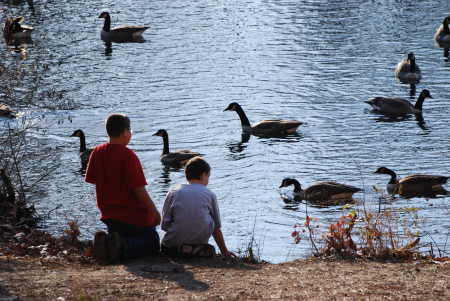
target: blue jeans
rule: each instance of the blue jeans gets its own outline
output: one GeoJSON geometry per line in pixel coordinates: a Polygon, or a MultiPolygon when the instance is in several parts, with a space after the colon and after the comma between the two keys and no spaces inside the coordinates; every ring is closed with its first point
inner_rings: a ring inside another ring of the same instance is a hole
{"type": "Polygon", "coordinates": [[[124,259],[129,259],[146,256],[159,253],[160,249],[160,239],[158,234],[154,227],[147,226],[145,227],[128,224],[112,219],[106,219],[101,221],[105,223],[108,229],[108,233],[117,232],[126,242],[126,246],[124,254],[124,259]]]}

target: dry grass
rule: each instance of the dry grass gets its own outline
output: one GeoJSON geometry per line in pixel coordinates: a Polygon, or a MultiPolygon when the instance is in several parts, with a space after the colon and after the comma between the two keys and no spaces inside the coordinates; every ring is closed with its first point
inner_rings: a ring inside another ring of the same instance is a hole
{"type": "MultiPolygon", "coordinates": [[[[424,256],[423,250],[419,252],[420,233],[417,228],[419,218],[415,210],[396,209],[387,207],[382,209],[374,210],[367,209],[364,201],[354,209],[350,206],[342,208],[349,212],[341,216],[336,222],[329,225],[325,230],[314,224],[319,219],[310,217],[307,212],[304,224],[295,224],[292,236],[295,242],[299,243],[304,240],[309,240],[313,249],[313,255],[320,257],[336,256],[340,258],[358,258],[390,260],[408,260],[424,256]]],[[[387,203],[384,195],[380,195],[380,200],[387,203]]]]}

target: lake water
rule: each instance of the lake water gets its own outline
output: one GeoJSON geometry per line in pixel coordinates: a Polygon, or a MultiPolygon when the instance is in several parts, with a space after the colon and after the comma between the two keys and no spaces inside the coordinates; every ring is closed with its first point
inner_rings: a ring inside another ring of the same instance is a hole
{"type": "MultiPolygon", "coordinates": [[[[44,223],[44,227],[56,234],[65,228],[67,219],[78,219],[84,236],[88,237],[103,226],[98,220],[94,187],[85,183],[79,172],[78,140],[68,136],[77,128],[84,129],[89,148],[105,141],[104,119],[112,112],[128,113],[132,121],[133,136],[130,148],[136,151],[144,167],[150,194],[160,210],[169,186],[185,181],[182,171],[165,171],[159,160],[163,139],[151,135],[160,128],[167,129],[172,149],[189,149],[203,153],[212,167],[210,187],[218,196],[226,242],[232,250],[244,247],[253,233],[262,251],[262,258],[277,263],[310,254],[307,242],[295,245],[291,236],[294,224],[305,220],[304,205],[288,207],[281,201],[279,185],[284,177],[295,177],[305,186],[326,179],[365,188],[365,194],[355,194],[357,199],[365,199],[367,205],[376,208],[377,199],[372,190],[374,184],[384,189],[388,176],[372,174],[378,166],[387,166],[402,176],[414,173],[450,174],[449,143],[450,105],[450,63],[444,61],[442,49],[437,48],[433,39],[434,32],[450,10],[450,1],[273,1],[140,1],[36,1],[34,14],[25,5],[0,4],[4,15],[24,15],[27,24],[34,26],[33,44],[28,45],[26,60],[1,42],[1,52],[7,52],[8,64],[32,68],[36,62],[49,68],[39,78],[38,92],[52,89],[62,92],[69,109],[49,110],[41,106],[18,105],[24,115],[38,115],[44,117],[36,136],[55,153],[60,167],[41,186],[45,193],[39,196],[38,207],[42,213],[61,205],[44,223]],[[363,101],[376,96],[409,97],[409,88],[394,79],[394,66],[410,51],[415,53],[417,63],[422,70],[423,78],[416,90],[429,89],[434,98],[424,101],[424,125],[419,126],[414,117],[394,123],[372,113],[363,101]],[[297,119],[305,122],[294,136],[276,139],[252,137],[248,142],[241,143],[241,126],[236,112],[222,112],[230,102],[240,102],[251,122],[273,118],[297,119]],[[144,34],[145,43],[114,44],[109,55],[99,37],[103,19],[96,18],[104,9],[111,13],[112,25],[139,24],[151,26],[144,34]]],[[[390,207],[418,207],[424,235],[428,234],[443,247],[450,228],[448,196],[435,199],[395,199],[390,207]]],[[[336,220],[342,213],[339,207],[310,208],[308,213],[324,225],[336,220]]],[[[24,83],[23,90],[32,89],[31,83],[24,83]]],[[[431,241],[428,235],[422,241],[431,241]]]]}

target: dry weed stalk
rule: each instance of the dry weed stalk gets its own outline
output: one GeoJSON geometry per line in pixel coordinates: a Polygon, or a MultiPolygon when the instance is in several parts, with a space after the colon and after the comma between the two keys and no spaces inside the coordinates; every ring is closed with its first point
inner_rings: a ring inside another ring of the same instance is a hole
{"type": "Polygon", "coordinates": [[[413,233],[410,228],[408,222],[401,219],[397,211],[388,208],[379,212],[370,212],[363,206],[361,210],[352,210],[347,214],[340,217],[337,222],[328,226],[327,230],[323,233],[321,242],[322,248],[315,247],[317,243],[315,236],[316,227],[311,226],[312,218],[307,214],[303,225],[295,224],[292,234],[296,243],[299,243],[302,239],[301,234],[308,232],[311,243],[314,247],[314,256],[330,256],[334,255],[346,258],[355,258],[359,257],[375,259],[410,259],[420,255],[417,249],[420,239],[418,233],[413,233]]]}
{"type": "Polygon", "coordinates": [[[55,170],[59,165],[55,159],[55,154],[43,149],[38,140],[28,135],[28,132],[35,129],[35,121],[25,118],[21,118],[13,122],[4,122],[5,127],[0,130],[0,170],[2,170],[2,181],[0,181],[0,196],[2,200],[0,207],[0,224],[8,226],[8,231],[2,232],[2,234],[9,232],[13,233],[21,227],[36,227],[40,219],[34,207],[34,203],[29,200],[28,195],[34,190],[36,186],[55,170]],[[41,165],[45,163],[49,164],[45,168],[41,165]]]}
{"type": "Polygon", "coordinates": [[[245,263],[258,264],[264,262],[261,258],[261,248],[260,244],[257,243],[255,239],[256,217],[255,218],[252,231],[251,236],[249,241],[244,248],[239,248],[237,252],[239,260],[245,263]]]}

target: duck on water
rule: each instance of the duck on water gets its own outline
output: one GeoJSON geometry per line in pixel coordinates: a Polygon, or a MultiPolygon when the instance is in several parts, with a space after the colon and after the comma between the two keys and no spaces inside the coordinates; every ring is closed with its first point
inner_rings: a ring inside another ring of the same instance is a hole
{"type": "Polygon", "coordinates": [[[282,136],[295,133],[298,127],[304,123],[297,120],[263,120],[253,125],[251,125],[244,111],[238,103],[234,102],[230,103],[224,111],[235,111],[238,115],[241,121],[242,129],[244,133],[251,134],[256,136],[265,137],[273,137],[282,136]]]}
{"type": "Polygon", "coordinates": [[[439,47],[444,49],[444,57],[449,58],[450,40],[450,26],[449,28],[450,20],[450,16],[446,16],[448,17],[445,17],[442,23],[436,31],[434,38],[437,43],[439,47]]]}
{"type": "Polygon", "coordinates": [[[139,42],[143,41],[142,33],[150,27],[144,26],[132,26],[124,25],[112,28],[111,27],[111,18],[109,12],[102,12],[99,16],[99,18],[104,18],[104,23],[103,27],[101,31],[101,39],[106,42],[118,42],[116,43],[125,42],[139,42]]]}
{"type": "Polygon", "coordinates": [[[395,69],[395,75],[401,83],[406,84],[410,84],[410,94],[411,96],[415,95],[416,90],[416,86],[420,81],[422,77],[420,69],[416,62],[415,56],[413,52],[410,52],[406,58],[400,61],[397,65],[395,69]]]}
{"type": "Polygon", "coordinates": [[[294,189],[293,193],[294,195],[294,199],[298,201],[301,200],[307,200],[311,202],[318,203],[324,205],[331,205],[340,204],[346,201],[352,201],[353,195],[355,193],[361,191],[361,189],[350,185],[342,184],[334,182],[319,182],[314,184],[303,190],[300,183],[296,179],[290,178],[284,178],[279,188],[286,187],[293,185],[294,189]]]}
{"type": "Polygon", "coordinates": [[[80,129],[74,131],[70,137],[79,137],[80,141],[79,155],[81,164],[81,170],[86,170],[89,160],[92,149],[88,149],[86,146],[86,141],[84,132],[80,129]]]}
{"type": "Polygon", "coordinates": [[[387,185],[387,189],[388,193],[393,194],[398,194],[404,196],[426,196],[445,195],[449,192],[442,186],[446,184],[449,177],[437,175],[417,174],[410,175],[400,179],[399,180],[396,173],[390,169],[385,167],[380,167],[373,173],[380,174],[385,174],[390,176],[390,179],[387,185]]]}
{"type": "Polygon", "coordinates": [[[428,90],[424,89],[420,94],[414,106],[408,100],[401,98],[376,97],[365,102],[371,106],[377,112],[384,114],[391,115],[414,114],[422,114],[422,109],[423,103],[426,98],[433,98],[428,90]]]}
{"type": "Polygon", "coordinates": [[[170,152],[169,145],[169,139],[167,131],[165,129],[161,129],[152,135],[155,136],[159,136],[163,138],[163,150],[160,158],[162,163],[167,166],[175,168],[180,168],[184,167],[185,163],[190,159],[197,156],[202,156],[202,154],[188,150],[181,150],[170,152]]]}
{"type": "Polygon", "coordinates": [[[26,25],[22,24],[24,20],[24,17],[21,16],[17,17],[6,18],[5,23],[3,27],[3,34],[5,39],[9,44],[11,41],[15,41],[20,40],[18,41],[28,40],[31,38],[31,34],[33,30],[33,27],[26,25]]]}

